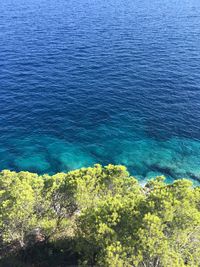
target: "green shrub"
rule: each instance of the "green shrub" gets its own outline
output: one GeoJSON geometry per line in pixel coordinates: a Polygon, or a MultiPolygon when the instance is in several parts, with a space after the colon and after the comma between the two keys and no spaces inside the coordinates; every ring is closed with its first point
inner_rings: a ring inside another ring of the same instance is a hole
{"type": "Polygon", "coordinates": [[[53,176],[45,175],[41,176],[27,172],[21,172],[1,171],[0,176],[0,249],[2,258],[8,255],[10,251],[25,250],[30,251],[30,247],[38,243],[49,244],[67,244],[69,248],[59,245],[59,250],[63,253],[73,251],[74,255],[79,259],[80,265],[93,266],[131,266],[138,267],[143,266],[150,267],[185,266],[196,267],[200,266],[200,188],[192,186],[191,182],[185,179],[177,180],[172,184],[166,184],[163,177],[158,177],[148,182],[145,186],[141,186],[135,178],[131,177],[124,166],[117,166],[109,165],[105,167],[96,164],[93,168],[84,168],[66,173],[59,173],[53,176]]]}

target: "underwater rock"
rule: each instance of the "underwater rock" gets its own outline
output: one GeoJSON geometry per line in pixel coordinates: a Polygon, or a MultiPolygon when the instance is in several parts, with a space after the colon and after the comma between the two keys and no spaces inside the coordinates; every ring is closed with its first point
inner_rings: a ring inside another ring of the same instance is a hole
{"type": "Polygon", "coordinates": [[[190,178],[199,182],[200,182],[200,172],[199,175],[195,175],[195,173],[188,173],[190,172],[186,173],[186,177],[190,177],[190,178]]]}
{"type": "Polygon", "coordinates": [[[50,168],[50,164],[46,161],[45,156],[42,154],[38,154],[34,155],[25,155],[22,157],[18,157],[14,162],[18,170],[23,170],[27,171],[43,173],[48,172],[49,168],[50,168]]]}
{"type": "Polygon", "coordinates": [[[176,175],[175,171],[171,168],[167,166],[163,166],[158,163],[156,164],[152,164],[154,165],[149,166],[151,170],[156,171],[162,173],[162,174],[167,176],[176,177],[176,175]]]}

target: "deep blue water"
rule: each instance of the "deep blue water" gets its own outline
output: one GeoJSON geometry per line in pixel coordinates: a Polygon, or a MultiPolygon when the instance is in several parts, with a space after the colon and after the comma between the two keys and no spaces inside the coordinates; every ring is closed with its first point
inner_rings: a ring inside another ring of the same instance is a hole
{"type": "Polygon", "coordinates": [[[200,179],[200,0],[194,0],[72,0],[2,0],[0,4],[0,169],[25,170],[41,173],[52,173],[69,170],[98,163],[105,164],[124,164],[132,174],[143,180],[161,173],[172,179],[183,177],[200,179]]]}

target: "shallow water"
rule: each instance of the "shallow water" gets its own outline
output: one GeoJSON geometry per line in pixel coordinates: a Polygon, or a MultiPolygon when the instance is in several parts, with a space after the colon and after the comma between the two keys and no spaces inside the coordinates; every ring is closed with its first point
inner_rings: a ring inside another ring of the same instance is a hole
{"type": "Polygon", "coordinates": [[[130,172],[141,180],[161,174],[166,175],[171,180],[182,177],[188,177],[195,180],[200,179],[200,0],[147,0],[143,1],[135,0],[83,0],[79,1],[49,0],[2,0],[0,6],[0,169],[25,170],[41,173],[52,173],[69,170],[98,163],[105,164],[125,164],[130,172]]]}

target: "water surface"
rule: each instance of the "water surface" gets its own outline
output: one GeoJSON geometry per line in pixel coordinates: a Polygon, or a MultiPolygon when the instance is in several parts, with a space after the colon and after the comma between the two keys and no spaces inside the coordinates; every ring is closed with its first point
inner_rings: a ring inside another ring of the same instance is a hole
{"type": "Polygon", "coordinates": [[[200,0],[147,0],[143,1],[137,0],[56,0],[2,0],[0,4],[0,169],[25,170],[41,173],[52,173],[71,170],[96,163],[107,164],[125,164],[131,173],[142,180],[162,173],[170,179],[185,177],[200,179],[200,0]]]}

